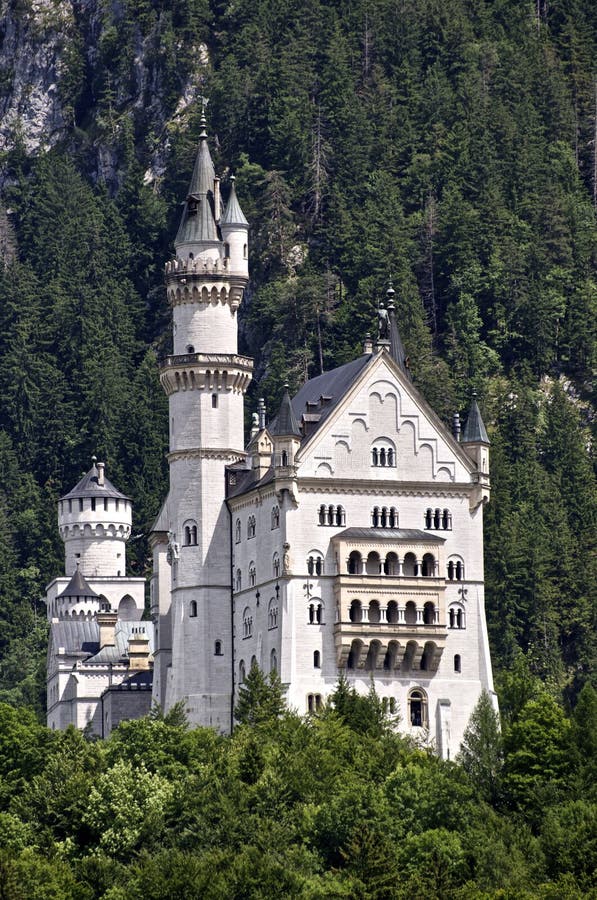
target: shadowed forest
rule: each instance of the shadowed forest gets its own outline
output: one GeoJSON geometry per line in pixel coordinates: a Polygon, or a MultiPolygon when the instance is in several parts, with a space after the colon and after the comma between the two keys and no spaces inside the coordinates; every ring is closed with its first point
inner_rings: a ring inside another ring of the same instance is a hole
{"type": "Polygon", "coordinates": [[[125,0],[119,3],[6,0],[0,24],[0,102],[8,105],[21,77],[16,50],[57,70],[52,96],[61,122],[34,149],[20,120],[1,147],[0,313],[0,898],[260,897],[583,897],[595,892],[597,704],[595,693],[596,511],[593,374],[595,369],[597,146],[597,7],[586,0],[252,0],[125,0]],[[484,515],[487,612],[503,731],[482,703],[472,724],[470,756],[447,764],[396,736],[374,693],[359,701],[341,681],[334,701],[320,717],[302,719],[277,707],[277,688],[254,673],[242,726],[231,739],[188,730],[179,716],[131,722],[100,747],[73,733],[51,734],[38,723],[44,720],[46,627],[43,586],[64,569],[55,503],[88,468],[92,453],[106,460],[111,480],[135,502],[134,536],[128,546],[131,573],[148,573],[147,535],[167,488],[167,403],[157,377],[157,360],[169,350],[169,315],[162,278],[193,164],[204,94],[214,160],[226,197],[230,173],[249,222],[251,281],[240,313],[241,351],[256,358],[255,378],[245,405],[248,417],[262,395],[275,412],[285,378],[292,387],[359,354],[391,277],[396,293],[397,317],[415,383],[447,424],[476,389],[491,441],[492,499],[484,515]]]}

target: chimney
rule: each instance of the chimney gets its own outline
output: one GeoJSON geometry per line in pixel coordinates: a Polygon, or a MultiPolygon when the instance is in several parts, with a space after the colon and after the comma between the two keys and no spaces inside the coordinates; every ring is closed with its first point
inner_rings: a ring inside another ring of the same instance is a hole
{"type": "Polygon", "coordinates": [[[128,644],[129,670],[140,671],[147,671],[150,667],[150,657],[149,640],[144,629],[139,627],[134,629],[129,637],[128,644]]]}
{"type": "Polygon", "coordinates": [[[260,398],[258,402],[259,430],[263,430],[266,425],[266,408],[264,398],[260,398]]]}
{"type": "Polygon", "coordinates": [[[99,627],[100,632],[99,637],[100,649],[106,646],[115,646],[115,628],[117,620],[117,612],[99,612],[96,617],[99,627]]]}
{"type": "Polygon", "coordinates": [[[364,340],[363,349],[363,353],[369,355],[373,353],[373,344],[371,334],[367,333],[364,340]]]}
{"type": "Polygon", "coordinates": [[[452,429],[453,431],[453,435],[456,441],[460,442],[461,438],[461,425],[459,413],[455,412],[453,415],[453,425],[452,429]]]}
{"type": "Polygon", "coordinates": [[[98,474],[97,479],[98,486],[104,487],[105,483],[105,478],[104,474],[105,468],[105,462],[98,462],[96,465],[98,474]]]}
{"type": "Polygon", "coordinates": [[[221,210],[220,187],[220,177],[215,175],[214,180],[214,216],[216,223],[219,223],[221,216],[221,210]]]}

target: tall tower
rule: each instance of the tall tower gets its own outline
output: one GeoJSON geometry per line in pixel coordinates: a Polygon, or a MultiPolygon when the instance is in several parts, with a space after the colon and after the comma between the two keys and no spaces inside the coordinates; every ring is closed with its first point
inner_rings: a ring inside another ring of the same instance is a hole
{"type": "Polygon", "coordinates": [[[231,538],[229,516],[224,500],[225,467],[244,458],[243,410],[244,394],[251,380],[252,360],[237,354],[237,314],[248,279],[248,224],[242,212],[232,183],[228,204],[223,211],[218,178],[209,151],[205,119],[202,114],[198,152],[175,243],[176,257],[166,265],[167,297],[173,312],[173,354],[163,361],[159,378],[169,399],[170,437],[170,492],[160,521],[168,527],[168,559],[171,568],[170,619],[172,631],[172,664],[168,669],[165,688],[165,707],[184,699],[188,718],[193,724],[210,725],[226,731],[230,728],[232,684],[231,538]]]}

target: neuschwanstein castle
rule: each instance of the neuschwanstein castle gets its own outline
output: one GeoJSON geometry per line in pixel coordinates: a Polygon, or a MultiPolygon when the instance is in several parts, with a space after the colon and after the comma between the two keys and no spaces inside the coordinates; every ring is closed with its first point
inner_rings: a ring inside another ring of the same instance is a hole
{"type": "Polygon", "coordinates": [[[249,225],[237,200],[233,179],[225,206],[211,159],[204,118],[196,161],[175,243],[175,256],[166,266],[167,295],[173,314],[173,353],[161,362],[160,379],[169,399],[170,489],[152,531],[153,573],[150,585],[150,620],[142,620],[145,582],[126,576],[125,547],[131,528],[131,501],[111,485],[99,461],[59,503],[59,529],[65,543],[66,573],[46,589],[51,632],[48,662],[48,724],[61,729],[71,723],[105,736],[124,718],[146,714],[153,700],[167,710],[183,699],[190,723],[230,731],[239,688],[252,664],[279,672],[289,706],[303,713],[320,709],[343,671],[360,692],[368,692],[371,682],[407,732],[429,736],[443,757],[454,756],[481,690],[493,690],[484,606],[483,509],[489,495],[489,440],[474,397],[462,430],[457,415],[450,433],[411,383],[389,290],[387,307],[380,309],[377,341],[367,338],[359,358],[306,382],[293,398],[286,392],[276,416],[267,422],[263,405],[256,414],[248,445],[243,434],[244,396],[252,376],[252,360],[237,353],[238,312],[248,280],[249,225]]]}

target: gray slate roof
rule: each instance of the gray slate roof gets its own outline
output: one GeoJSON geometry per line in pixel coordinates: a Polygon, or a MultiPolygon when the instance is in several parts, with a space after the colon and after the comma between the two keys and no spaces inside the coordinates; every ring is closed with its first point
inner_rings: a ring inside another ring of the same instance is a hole
{"type": "Polygon", "coordinates": [[[236,193],[234,176],[231,176],[231,188],[227,206],[221,220],[221,225],[237,225],[248,226],[249,224],[240,206],[236,193]]]}
{"type": "Polygon", "coordinates": [[[418,529],[403,529],[356,527],[350,527],[333,536],[336,538],[341,538],[345,540],[370,540],[382,542],[388,542],[388,540],[437,543],[439,542],[444,543],[445,539],[434,534],[418,529]]]}
{"type": "Polygon", "coordinates": [[[61,620],[51,623],[51,638],[54,649],[63,648],[69,654],[79,654],[83,656],[94,655],[99,649],[99,626],[95,620],[79,619],[61,620]]]}
{"type": "Polygon", "coordinates": [[[175,241],[175,245],[186,242],[212,242],[220,240],[216,223],[213,190],[214,186],[215,172],[207,141],[207,135],[204,127],[200,136],[200,141],[187,198],[183,205],[183,212],[175,241]],[[189,207],[196,207],[196,212],[192,213],[189,207]]]}
{"type": "Polygon", "coordinates": [[[278,414],[273,423],[271,423],[268,429],[272,436],[286,436],[291,435],[299,437],[301,436],[299,424],[293,410],[292,404],[288,390],[286,389],[283,396],[278,414]]]}
{"type": "Polygon", "coordinates": [[[365,354],[346,364],[307,381],[301,388],[292,400],[292,409],[299,422],[304,414],[317,415],[318,428],[325,421],[332,411],[343,398],[350,387],[371,359],[371,354],[365,354]],[[321,397],[330,398],[322,407],[317,406],[321,397]],[[307,407],[308,401],[317,405],[307,407]]]}
{"type": "Polygon", "coordinates": [[[98,497],[103,497],[128,500],[130,499],[119,491],[108,479],[104,477],[104,485],[98,485],[98,470],[94,464],[87,474],[82,478],[72,490],[59,499],[64,500],[77,498],[98,497]]]}
{"type": "Polygon", "coordinates": [[[99,598],[99,595],[89,586],[78,566],[70,581],[63,591],[58,595],[56,599],[67,597],[99,598]]]}
{"type": "Polygon", "coordinates": [[[481,442],[489,444],[490,443],[477,401],[474,393],[466,424],[463,433],[461,441],[465,443],[481,442]]]}

